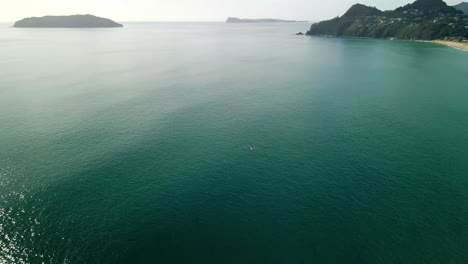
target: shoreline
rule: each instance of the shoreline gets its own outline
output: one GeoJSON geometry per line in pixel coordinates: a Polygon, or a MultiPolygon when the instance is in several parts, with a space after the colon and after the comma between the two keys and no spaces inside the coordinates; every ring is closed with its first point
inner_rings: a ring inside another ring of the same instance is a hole
{"type": "Polygon", "coordinates": [[[460,50],[464,51],[468,51],[468,43],[459,42],[442,40],[434,40],[430,41],[419,41],[422,42],[430,43],[434,44],[446,46],[460,50]]]}
{"type": "Polygon", "coordinates": [[[389,38],[389,40],[396,41],[408,41],[413,42],[428,43],[438,45],[445,46],[459,50],[464,51],[468,51],[468,43],[458,42],[454,41],[442,40],[409,40],[393,38],[389,38]]]}
{"type": "MultiPolygon", "coordinates": [[[[424,43],[428,43],[445,46],[459,50],[468,52],[468,43],[451,41],[443,40],[415,40],[407,39],[409,40],[404,39],[390,38],[383,38],[361,37],[342,36],[324,35],[314,35],[316,36],[323,37],[340,38],[361,39],[374,39],[383,40],[400,41],[419,42],[424,43]]],[[[309,35],[306,33],[303,35],[308,36],[315,36],[313,35],[309,35]]]]}
{"type": "Polygon", "coordinates": [[[408,41],[413,42],[428,43],[442,46],[446,46],[452,48],[463,51],[468,51],[468,43],[458,42],[454,41],[442,40],[408,40],[400,39],[390,38],[390,40],[397,41],[408,41]]]}

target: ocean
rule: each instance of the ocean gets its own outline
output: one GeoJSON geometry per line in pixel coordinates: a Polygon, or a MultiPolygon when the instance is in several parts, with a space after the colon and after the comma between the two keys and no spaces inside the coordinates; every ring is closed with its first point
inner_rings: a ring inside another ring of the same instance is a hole
{"type": "Polygon", "coordinates": [[[468,53],[427,43],[297,36],[296,32],[308,30],[308,23],[246,24],[202,23],[126,23],[123,29],[16,29],[0,24],[0,263],[357,263],[468,263],[468,53]]]}

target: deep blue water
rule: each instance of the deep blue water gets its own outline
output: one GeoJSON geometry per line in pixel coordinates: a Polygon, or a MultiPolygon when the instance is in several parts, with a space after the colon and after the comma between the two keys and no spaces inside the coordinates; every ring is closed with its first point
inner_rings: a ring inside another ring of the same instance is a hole
{"type": "Polygon", "coordinates": [[[122,29],[14,29],[2,24],[0,37],[0,263],[394,263],[468,263],[468,53],[432,44],[375,40],[339,39],[295,36],[295,32],[307,30],[308,24],[157,23],[153,24],[128,24],[122,29]]]}

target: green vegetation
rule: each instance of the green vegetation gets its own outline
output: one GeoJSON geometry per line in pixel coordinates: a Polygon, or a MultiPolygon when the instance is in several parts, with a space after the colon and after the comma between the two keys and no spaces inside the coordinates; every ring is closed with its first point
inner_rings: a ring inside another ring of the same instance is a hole
{"type": "Polygon", "coordinates": [[[381,11],[376,8],[358,4],[354,5],[342,16],[326,21],[314,24],[307,33],[309,35],[321,35],[376,38],[387,38],[431,40],[440,39],[468,42],[468,16],[458,9],[448,6],[443,0],[419,0],[413,3],[397,9],[393,11],[381,11]]]}

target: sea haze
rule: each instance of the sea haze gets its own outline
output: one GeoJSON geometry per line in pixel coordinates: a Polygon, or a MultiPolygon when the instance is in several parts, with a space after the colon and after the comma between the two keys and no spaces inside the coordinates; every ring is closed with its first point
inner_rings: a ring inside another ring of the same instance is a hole
{"type": "Polygon", "coordinates": [[[423,43],[294,36],[310,27],[308,23],[238,24],[208,23],[127,23],[123,29],[15,29],[3,24],[0,34],[0,263],[368,263],[468,263],[468,53],[446,47],[423,43]]]}

